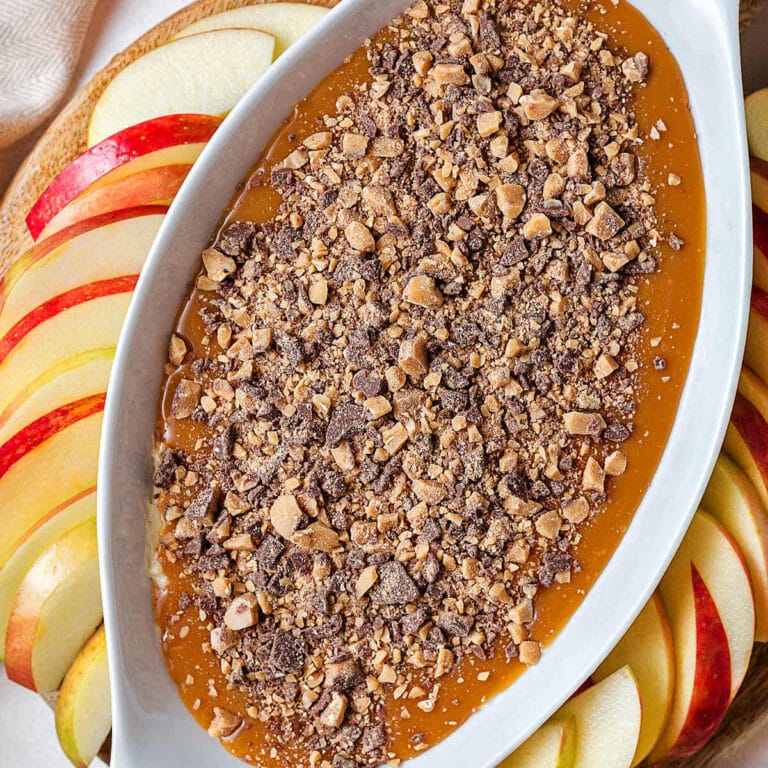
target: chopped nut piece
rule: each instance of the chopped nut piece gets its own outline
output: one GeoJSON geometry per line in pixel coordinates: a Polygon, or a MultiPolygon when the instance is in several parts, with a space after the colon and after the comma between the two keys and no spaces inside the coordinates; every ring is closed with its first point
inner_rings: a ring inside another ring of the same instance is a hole
{"type": "Polygon", "coordinates": [[[233,735],[242,723],[241,717],[233,713],[218,707],[213,707],[214,716],[209,726],[208,731],[209,735],[215,738],[226,738],[233,735]]]}
{"type": "Polygon", "coordinates": [[[535,121],[542,120],[546,118],[556,110],[559,104],[558,100],[550,96],[546,91],[537,89],[531,92],[531,94],[521,97],[520,101],[528,118],[535,121]]]}
{"type": "Polygon", "coordinates": [[[257,599],[255,595],[251,593],[245,593],[235,598],[227,609],[224,615],[224,622],[227,628],[234,631],[242,630],[255,625],[259,619],[259,611],[257,599]]]}
{"type": "Polygon", "coordinates": [[[586,490],[592,490],[600,493],[604,492],[604,488],[605,474],[603,469],[600,465],[591,455],[587,460],[582,479],[582,487],[586,490]]]}
{"type": "Polygon", "coordinates": [[[311,302],[316,305],[323,305],[326,303],[328,295],[328,284],[325,278],[320,277],[313,281],[308,291],[308,295],[311,302]]]}
{"type": "Polygon", "coordinates": [[[356,221],[351,221],[345,228],[344,233],[347,240],[351,247],[362,252],[369,252],[375,250],[375,241],[369,229],[363,224],[356,221]]]}
{"type": "Polygon", "coordinates": [[[342,151],[347,155],[358,157],[363,157],[368,149],[369,137],[359,134],[347,133],[342,136],[342,151]]]}
{"type": "Polygon", "coordinates": [[[601,253],[601,259],[606,268],[613,273],[617,272],[631,260],[623,253],[607,252],[601,253]]]}
{"type": "Polygon", "coordinates": [[[355,466],[355,455],[349,443],[344,441],[337,446],[331,449],[331,453],[336,463],[342,471],[348,472],[353,470],[355,466]]]}
{"type": "Polygon", "coordinates": [[[376,396],[367,399],[364,401],[364,405],[368,411],[371,419],[374,420],[378,419],[392,411],[392,406],[385,396],[376,396]]]}
{"type": "Polygon", "coordinates": [[[267,350],[272,345],[273,337],[272,329],[268,328],[261,328],[252,330],[252,347],[254,352],[262,352],[267,350]]]}
{"type": "Polygon", "coordinates": [[[420,377],[427,373],[429,364],[427,356],[426,343],[426,338],[422,335],[418,335],[410,339],[401,342],[398,357],[398,363],[401,369],[407,374],[412,377],[420,377]]]}
{"type": "Polygon", "coordinates": [[[203,262],[208,278],[216,283],[220,282],[233,273],[236,268],[236,263],[231,257],[227,256],[214,248],[208,248],[203,252],[202,257],[203,262]]]}
{"type": "Polygon", "coordinates": [[[552,231],[550,219],[544,214],[540,213],[534,213],[525,224],[523,228],[523,234],[526,239],[534,239],[546,237],[552,234],[552,231]]]}
{"type": "Polygon", "coordinates": [[[627,463],[627,458],[620,450],[616,450],[607,456],[605,460],[604,469],[606,475],[613,476],[619,476],[626,471],[627,463]]]}
{"type": "Polygon", "coordinates": [[[439,85],[464,85],[470,83],[470,78],[461,64],[438,64],[429,69],[429,74],[435,81],[439,85]]]}
{"type": "Polygon", "coordinates": [[[590,234],[602,240],[613,238],[624,227],[625,223],[623,219],[605,202],[600,202],[596,207],[592,218],[586,226],[586,231],[590,234]]]}
{"type": "Polygon", "coordinates": [[[585,151],[580,149],[570,154],[567,163],[567,175],[573,179],[587,179],[590,175],[590,171],[589,160],[585,151]]]}
{"type": "Polygon", "coordinates": [[[429,70],[432,65],[434,59],[432,53],[425,51],[418,51],[413,54],[412,59],[413,65],[416,72],[423,77],[427,75],[429,70]]]}
{"type": "Polygon", "coordinates": [[[534,617],[534,612],[533,601],[529,599],[523,599],[514,606],[508,613],[509,619],[518,624],[527,624],[533,621],[534,617]]]}
{"type": "Polygon", "coordinates": [[[202,388],[200,384],[189,379],[181,378],[178,383],[172,400],[171,409],[172,414],[175,419],[185,419],[192,415],[199,402],[202,391],[202,388]]]}
{"type": "Polygon", "coordinates": [[[439,504],[447,495],[447,490],[443,484],[432,480],[415,479],[412,484],[414,493],[418,499],[428,504],[433,505],[439,504]]]}
{"type": "Polygon", "coordinates": [[[647,54],[643,52],[639,52],[634,56],[624,61],[621,67],[623,73],[629,82],[640,83],[646,80],[650,67],[650,60],[647,54]]]}
{"type": "Polygon", "coordinates": [[[395,392],[402,388],[406,382],[406,375],[403,369],[398,366],[390,366],[385,372],[385,376],[389,390],[395,392]]]}
{"type": "Polygon", "coordinates": [[[306,528],[295,532],[291,538],[292,542],[306,549],[310,549],[319,550],[325,552],[331,552],[338,548],[339,544],[339,536],[334,530],[319,522],[313,522],[306,528]]]}
{"type": "Polygon", "coordinates": [[[374,157],[387,158],[395,158],[403,154],[404,146],[403,141],[397,138],[381,137],[377,137],[372,140],[371,145],[371,153],[374,157]]]}
{"type": "Polygon", "coordinates": [[[549,539],[556,539],[559,534],[561,527],[561,520],[559,514],[554,510],[550,510],[537,518],[535,522],[536,531],[542,536],[549,539]]]}
{"type": "Polygon", "coordinates": [[[618,364],[612,356],[607,354],[602,354],[595,363],[594,368],[594,372],[597,379],[604,379],[619,368],[618,364]]]}
{"type": "Polygon", "coordinates": [[[325,131],[312,134],[305,139],[304,140],[304,146],[311,150],[325,149],[331,146],[333,138],[333,134],[329,131],[325,131]]]}
{"type": "Polygon", "coordinates": [[[449,195],[445,192],[441,192],[436,194],[428,201],[427,205],[434,215],[439,217],[449,212],[451,205],[451,200],[449,195]]]}
{"type": "Polygon", "coordinates": [[[283,167],[292,170],[299,170],[307,164],[309,160],[309,155],[304,149],[296,149],[287,156],[283,162],[283,167]]]}
{"type": "Polygon", "coordinates": [[[598,413],[591,413],[574,411],[564,414],[563,419],[564,425],[568,433],[572,435],[584,435],[597,436],[601,434],[606,427],[606,423],[602,416],[598,413]]]}
{"type": "Polygon", "coordinates": [[[225,626],[223,627],[216,627],[211,630],[210,637],[211,648],[217,653],[221,653],[237,645],[238,639],[237,633],[225,626]]]}
{"type": "Polygon", "coordinates": [[[538,663],[541,657],[541,649],[539,643],[529,640],[525,640],[519,644],[519,658],[520,662],[528,666],[534,665],[538,663]]]}
{"type": "Polygon", "coordinates": [[[584,497],[579,497],[563,505],[563,517],[571,523],[576,524],[583,522],[589,515],[589,505],[587,501],[584,497]]]}
{"type": "Polygon", "coordinates": [[[510,219],[515,219],[521,214],[525,206],[527,197],[524,187],[518,184],[502,184],[495,189],[497,204],[503,215],[510,219]]]}
{"type": "Polygon", "coordinates": [[[423,274],[412,277],[408,282],[403,293],[403,298],[410,303],[430,309],[438,309],[443,303],[443,296],[432,277],[423,274]]]}
{"type": "Polygon", "coordinates": [[[277,533],[284,538],[290,539],[298,528],[303,517],[303,513],[295,497],[291,494],[285,494],[278,497],[273,503],[270,509],[270,522],[277,533]]]}
{"type": "Polygon", "coordinates": [[[169,352],[168,354],[170,363],[177,366],[182,364],[187,352],[187,347],[185,341],[179,336],[173,333],[169,345],[169,352]]]}
{"type": "Polygon", "coordinates": [[[399,422],[382,432],[382,437],[384,441],[384,447],[391,456],[396,454],[405,444],[408,440],[408,432],[402,424],[399,422]]]}
{"type": "Polygon", "coordinates": [[[497,132],[501,126],[503,117],[500,111],[484,112],[479,114],[477,118],[477,128],[481,137],[486,138],[491,136],[497,132]]]}
{"type": "Polygon", "coordinates": [[[355,589],[356,597],[359,599],[365,595],[378,579],[378,574],[376,566],[369,566],[364,568],[356,582],[355,589]]]}
{"type": "Polygon", "coordinates": [[[383,187],[375,185],[370,185],[363,188],[362,195],[362,199],[371,209],[374,213],[384,216],[396,215],[396,210],[391,192],[387,189],[383,187]]]}

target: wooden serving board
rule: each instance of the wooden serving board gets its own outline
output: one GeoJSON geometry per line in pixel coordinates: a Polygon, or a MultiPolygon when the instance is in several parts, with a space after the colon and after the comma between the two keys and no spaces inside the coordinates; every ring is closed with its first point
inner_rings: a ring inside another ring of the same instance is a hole
{"type": "MultiPolygon", "coordinates": [[[[25,216],[44,189],[62,169],[86,148],[86,132],[91,113],[98,98],[119,71],[148,51],[168,41],[184,28],[197,20],[219,12],[271,0],[196,0],[151,30],[118,55],[85,86],[62,110],[49,126],[17,172],[0,203],[0,275],[33,243],[25,225],[25,216]]],[[[722,765],[735,766],[728,758],[738,741],[768,726],[768,644],[756,645],[747,678],[724,723],[709,745],[696,755],[677,764],[678,768],[715,768],[722,765]]],[[[752,19],[767,0],[742,0],[742,30],[752,19]]],[[[338,0],[300,0],[308,3],[330,7],[338,0]]],[[[768,767],[768,751],[764,763],[768,767]]]]}

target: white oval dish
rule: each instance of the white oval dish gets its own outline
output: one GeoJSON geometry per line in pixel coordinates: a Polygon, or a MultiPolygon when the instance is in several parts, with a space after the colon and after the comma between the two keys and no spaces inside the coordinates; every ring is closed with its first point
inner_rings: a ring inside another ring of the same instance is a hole
{"type": "MultiPolygon", "coordinates": [[[[411,4],[411,0],[344,0],[301,41],[286,52],[225,120],[199,159],[173,203],[142,272],[121,336],[107,398],[99,467],[98,514],[102,588],[112,681],[113,768],[184,765],[188,768],[242,765],[199,727],[184,706],[165,668],[152,610],[151,589],[146,563],[146,512],[152,484],[152,452],[157,400],[168,341],[178,310],[200,265],[200,255],[242,179],[297,101],[372,34],[411,4]]],[[[675,424],[654,480],[614,556],[570,622],[545,652],[542,660],[441,743],[407,764],[418,768],[491,768],[524,739],[588,677],[625,631],[657,584],[683,536],[716,459],[730,410],[743,348],[751,273],[751,223],[747,158],[738,57],[738,0],[634,0],[634,4],[660,32],[681,65],[698,133],[707,197],[707,258],[699,332],[675,424]]]]}

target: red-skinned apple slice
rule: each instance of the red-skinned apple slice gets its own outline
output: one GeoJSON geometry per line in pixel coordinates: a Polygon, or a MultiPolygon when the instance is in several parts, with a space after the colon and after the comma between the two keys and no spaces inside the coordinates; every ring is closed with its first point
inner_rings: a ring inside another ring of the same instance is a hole
{"type": "Polygon", "coordinates": [[[0,529],[0,562],[4,561],[23,535],[49,514],[51,510],[95,486],[98,450],[105,395],[102,393],[62,407],[34,421],[0,447],[0,495],[3,525],[0,529]]]}
{"type": "Polygon", "coordinates": [[[753,257],[753,284],[763,291],[768,292],[768,214],[756,205],[752,205],[753,223],[753,238],[754,242],[753,257]]]}
{"type": "Polygon", "coordinates": [[[96,511],[96,500],[95,487],[91,487],[49,510],[14,543],[9,553],[0,562],[0,661],[4,660],[6,630],[14,598],[24,578],[38,557],[60,537],[86,520],[95,519],[96,511]]]}
{"type": "Polygon", "coordinates": [[[66,166],[46,188],[32,208],[26,219],[27,226],[33,239],[37,240],[45,227],[62,209],[91,186],[103,184],[146,169],[167,165],[192,164],[222,121],[219,117],[202,114],[176,114],[162,116],[128,127],[87,150],[66,166]]]}
{"type": "Polygon", "coordinates": [[[554,717],[557,718],[573,718],[576,726],[576,747],[573,768],[629,768],[636,750],[641,727],[642,707],[638,683],[629,667],[623,667],[608,677],[569,700],[554,717]]]}
{"type": "Polygon", "coordinates": [[[165,214],[169,206],[140,206],[103,214],[90,218],[58,232],[49,238],[40,241],[15,261],[0,279],[0,312],[6,298],[16,284],[22,279],[23,275],[37,263],[49,256],[55,256],[55,252],[62,247],[67,247],[71,241],[103,226],[122,220],[138,216],[165,214]]]}
{"type": "Polygon", "coordinates": [[[748,96],[745,100],[745,114],[750,154],[768,161],[768,89],[761,89],[748,96]]]}
{"type": "Polygon", "coordinates": [[[117,73],[94,106],[88,130],[88,145],[92,146],[130,125],[167,114],[191,112],[218,115],[228,112],[269,67],[273,58],[275,39],[271,36],[258,30],[229,29],[208,32],[172,41],[148,52],[117,73]]]}
{"type": "Polygon", "coordinates": [[[4,383],[0,390],[0,412],[4,412],[24,392],[37,380],[45,380],[54,372],[63,368],[76,356],[116,344],[131,296],[131,292],[127,291],[78,304],[49,318],[29,332],[16,344],[0,366],[0,379],[4,383]]]}
{"type": "Polygon", "coordinates": [[[63,751],[70,761],[79,768],[87,768],[98,753],[109,733],[111,724],[110,684],[105,634],[103,624],[83,648],[64,677],[55,706],[55,719],[57,735],[63,751]]]}
{"type": "Polygon", "coordinates": [[[305,3],[272,2],[261,5],[249,5],[212,15],[195,22],[178,34],[176,39],[213,30],[241,28],[257,29],[274,36],[276,41],[274,55],[275,59],[323,17],[330,9],[305,3]]]}
{"type": "Polygon", "coordinates": [[[738,390],[733,407],[724,445],[725,451],[747,475],[753,484],[765,508],[768,509],[768,418],[768,390],[762,380],[749,368],[743,367],[740,376],[738,390]]]}
{"type": "Polygon", "coordinates": [[[573,768],[576,751],[576,726],[573,717],[561,717],[556,715],[535,732],[530,738],[500,764],[497,768],[573,768]]]}
{"type": "Polygon", "coordinates": [[[148,216],[137,216],[117,221],[91,231],[68,242],[31,266],[19,279],[7,298],[0,314],[0,337],[4,336],[11,327],[37,308],[59,295],[101,281],[139,273],[164,216],[156,214],[148,216]]]}
{"type": "Polygon", "coordinates": [[[699,750],[712,736],[721,722],[746,673],[754,638],[754,607],[750,581],[741,553],[723,526],[710,515],[700,511],[695,516],[683,542],[661,583],[660,590],[669,617],[675,647],[676,681],[672,710],[665,729],[648,759],[653,763],[681,759],[699,750]]]}
{"type": "Polygon", "coordinates": [[[65,228],[98,215],[143,205],[170,205],[192,167],[189,163],[151,168],[118,178],[105,184],[92,186],[72,201],[50,220],[40,236],[46,238],[65,228]]]}
{"type": "Polygon", "coordinates": [[[749,322],[745,350],[744,363],[756,373],[764,382],[768,380],[768,293],[757,286],[753,286],[751,294],[750,305],[749,322]]]}
{"type": "Polygon", "coordinates": [[[749,571],[755,596],[756,626],[755,637],[758,642],[768,641],[768,516],[755,488],[741,469],[725,455],[721,453],[702,501],[702,507],[723,524],[739,547],[749,571]]]}
{"type": "Polygon", "coordinates": [[[64,535],[40,555],[24,579],[16,595],[7,626],[5,665],[9,679],[32,690],[47,694],[57,689],[68,669],[101,621],[101,609],[95,520],[88,520],[64,535]]]}
{"type": "Polygon", "coordinates": [[[105,392],[109,379],[115,348],[110,347],[76,356],[71,362],[71,367],[57,372],[44,381],[39,380],[18,397],[6,410],[7,416],[0,413],[0,445],[14,434],[45,414],[88,396],[105,392]]]}
{"type": "Polygon", "coordinates": [[[654,594],[620,642],[592,676],[595,681],[603,680],[624,666],[630,666],[637,680],[642,700],[642,721],[639,740],[632,765],[638,765],[650,752],[664,729],[671,709],[674,689],[675,659],[671,631],[662,600],[658,594],[654,594]]]}

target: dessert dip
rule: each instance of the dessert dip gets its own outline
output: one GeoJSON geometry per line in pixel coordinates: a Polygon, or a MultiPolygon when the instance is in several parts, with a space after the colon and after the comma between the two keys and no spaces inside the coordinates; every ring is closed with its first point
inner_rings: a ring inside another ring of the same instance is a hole
{"type": "Polygon", "coordinates": [[[576,3],[553,0],[420,0],[307,95],[264,151],[211,239],[171,340],[158,420],[153,532],[156,616],[169,669],[189,710],[233,753],[255,765],[354,768],[400,762],[436,744],[529,666],[546,662],[546,645],[571,615],[615,549],[653,475],[672,425],[696,334],[705,250],[704,193],[694,128],[680,71],[656,31],[625,2],[576,3]]]}

